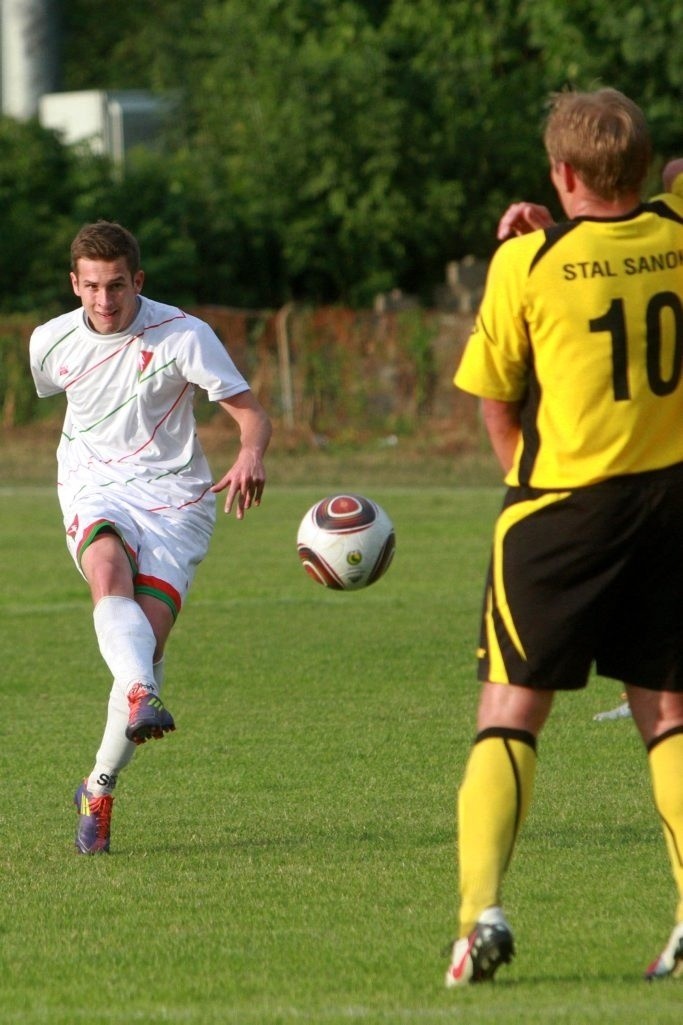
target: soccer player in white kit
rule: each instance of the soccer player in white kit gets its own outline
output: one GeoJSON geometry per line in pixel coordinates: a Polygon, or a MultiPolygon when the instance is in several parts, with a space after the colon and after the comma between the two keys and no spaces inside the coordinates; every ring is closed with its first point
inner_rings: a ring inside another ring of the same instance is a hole
{"type": "Polygon", "coordinates": [[[206,553],[215,521],[215,494],[225,490],[225,511],[241,519],[247,509],[260,504],[265,482],[264,455],[271,436],[271,421],[209,325],[177,308],[142,297],[144,278],[137,241],[128,230],[114,222],[100,221],[83,227],[71,245],[71,284],[82,306],[35,329],[30,344],[31,368],[39,397],[65,393],[68,407],[57,452],[59,497],[69,551],[91,590],[95,631],[101,654],[113,676],[104,734],[91,771],[79,787],[74,798],[78,815],[76,850],[84,855],[109,851],[113,793],[120,770],[129,763],[138,745],[176,729],[172,715],[161,701],[165,644],[186,596],[197,566],[206,553]],[[241,446],[232,467],[215,483],[197,437],[192,400],[196,386],[203,389],[237,422],[241,446]]]}

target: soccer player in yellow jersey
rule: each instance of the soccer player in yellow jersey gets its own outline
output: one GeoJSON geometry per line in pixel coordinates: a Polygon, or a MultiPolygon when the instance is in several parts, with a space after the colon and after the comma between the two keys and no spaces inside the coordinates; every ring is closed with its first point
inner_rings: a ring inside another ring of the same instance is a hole
{"type": "MultiPolygon", "coordinates": [[[[547,208],[539,204],[528,202],[515,202],[508,207],[499,221],[497,232],[498,239],[502,241],[514,236],[524,234],[537,229],[551,227],[554,223],[551,213],[547,208]]],[[[683,159],[679,158],[669,161],[662,170],[663,190],[683,195],[683,159]]],[[[608,710],[599,712],[593,716],[594,721],[600,722],[631,719],[631,710],[626,695],[622,694],[620,704],[608,710]]]]}
{"type": "Polygon", "coordinates": [[[640,194],[650,161],[649,133],[640,108],[615,89],[565,93],[553,97],[544,137],[552,181],[568,221],[554,226],[530,204],[507,217],[512,237],[494,255],[477,321],[454,380],[457,386],[482,398],[484,422],[509,486],[494,531],[478,655],[482,685],[475,738],[458,794],[459,927],[446,977],[447,987],[487,980],[514,955],[513,934],[501,907],[503,879],[532,797],[537,739],[550,711],[555,691],[584,688],[593,664],[599,674],[621,681],[648,754],[655,805],[661,820],[679,897],[674,928],[666,947],[645,972],[649,980],[683,971],[683,199],[666,194],[644,203],[640,194]]]}

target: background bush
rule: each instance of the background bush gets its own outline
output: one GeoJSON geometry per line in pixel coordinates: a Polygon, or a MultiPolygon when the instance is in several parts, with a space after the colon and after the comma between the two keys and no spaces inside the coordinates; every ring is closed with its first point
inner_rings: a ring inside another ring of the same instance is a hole
{"type": "Polygon", "coordinates": [[[6,229],[0,241],[0,311],[14,312],[72,303],[67,276],[68,242],[82,222],[100,217],[119,219],[140,236],[151,291],[160,299],[270,309],[292,300],[367,307],[377,293],[399,288],[430,304],[447,262],[468,256],[490,257],[498,214],[509,201],[526,196],[554,204],[540,141],[545,99],[552,90],[608,84],[621,88],[643,106],[652,126],[656,156],[652,189],[662,161],[682,147],[683,6],[669,1],[581,0],[563,6],[550,0],[156,0],[143,5],[118,5],[115,34],[106,18],[97,17],[100,0],[73,0],[62,5],[63,89],[146,88],[176,98],[163,152],[136,153],[122,178],[106,162],[77,149],[66,150],[55,136],[33,123],[0,122],[0,192],[6,229]]]}

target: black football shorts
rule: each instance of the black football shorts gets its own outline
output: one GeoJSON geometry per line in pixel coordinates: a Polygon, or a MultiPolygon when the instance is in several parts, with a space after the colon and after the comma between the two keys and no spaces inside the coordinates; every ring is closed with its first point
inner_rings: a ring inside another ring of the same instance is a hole
{"type": "Polygon", "coordinates": [[[653,690],[683,691],[683,463],[661,470],[616,478],[578,489],[565,491],[510,487],[495,526],[484,604],[479,653],[479,679],[552,690],[578,689],[585,686],[593,664],[600,675],[653,690]]]}

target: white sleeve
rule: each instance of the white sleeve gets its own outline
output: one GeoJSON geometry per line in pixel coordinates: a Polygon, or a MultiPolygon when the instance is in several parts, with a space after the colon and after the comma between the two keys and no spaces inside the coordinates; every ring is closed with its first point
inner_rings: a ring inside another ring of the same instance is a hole
{"type": "Polygon", "coordinates": [[[43,351],[45,347],[42,343],[42,337],[44,333],[41,328],[36,328],[31,336],[29,349],[30,357],[30,366],[37,394],[41,398],[55,395],[65,391],[53,378],[50,371],[52,362],[49,358],[49,353],[44,355],[43,351]]]}
{"type": "Polygon", "coordinates": [[[193,384],[205,390],[210,401],[218,401],[249,390],[249,385],[237,368],[223,345],[211,328],[204,321],[195,320],[193,326],[185,333],[176,362],[183,376],[193,384]]]}

